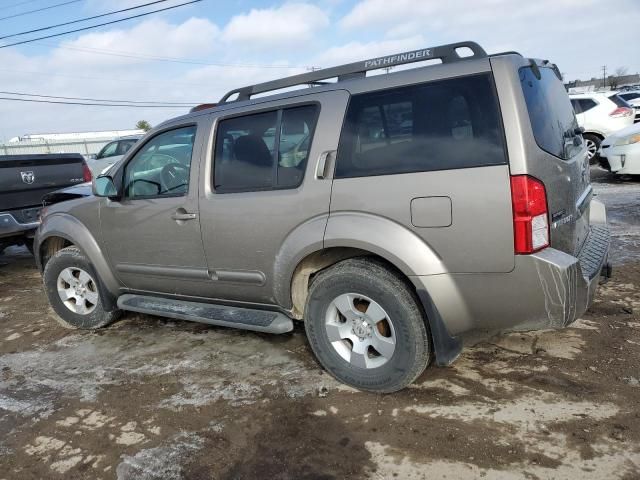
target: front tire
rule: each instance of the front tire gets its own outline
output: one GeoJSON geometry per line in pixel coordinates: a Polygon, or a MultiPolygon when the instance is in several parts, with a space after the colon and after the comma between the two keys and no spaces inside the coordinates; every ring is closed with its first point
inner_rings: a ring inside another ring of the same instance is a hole
{"type": "Polygon", "coordinates": [[[323,367],[338,380],[361,390],[379,393],[387,393],[397,391],[412,383],[428,366],[430,358],[430,338],[422,310],[414,292],[403,278],[380,262],[363,257],[345,260],[318,274],[311,285],[305,309],[305,328],[312,350],[323,367]]]}
{"type": "Polygon", "coordinates": [[[117,309],[105,310],[103,299],[106,292],[101,291],[102,287],[94,268],[86,256],[75,245],[58,251],[50,258],[45,267],[43,275],[44,285],[50,304],[61,320],[59,323],[68,328],[91,329],[101,328],[117,320],[121,312],[117,309]]]}

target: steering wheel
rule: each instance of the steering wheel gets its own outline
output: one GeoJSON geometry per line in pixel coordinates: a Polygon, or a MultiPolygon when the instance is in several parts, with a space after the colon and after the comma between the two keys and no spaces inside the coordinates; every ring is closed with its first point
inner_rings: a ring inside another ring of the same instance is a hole
{"type": "Polygon", "coordinates": [[[189,168],[180,163],[175,162],[167,164],[163,167],[160,173],[161,179],[164,185],[164,190],[169,191],[174,190],[180,187],[188,184],[189,176],[189,168]]]}

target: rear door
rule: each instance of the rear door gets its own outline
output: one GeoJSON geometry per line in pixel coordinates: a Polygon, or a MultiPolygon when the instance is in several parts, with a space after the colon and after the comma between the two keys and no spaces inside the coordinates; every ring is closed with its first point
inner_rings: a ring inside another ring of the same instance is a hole
{"type": "Polygon", "coordinates": [[[213,286],[211,296],[232,300],[270,304],[276,303],[274,290],[283,279],[275,278],[276,262],[292,262],[287,258],[282,258],[283,245],[295,238],[299,239],[296,249],[321,247],[329,210],[331,191],[331,179],[319,178],[318,171],[327,156],[334,155],[349,94],[342,90],[306,95],[237,109],[216,118],[207,172],[201,172],[202,185],[199,203],[203,242],[213,286]]]}
{"type": "MultiPolygon", "coordinates": [[[[527,159],[527,173],[543,181],[546,189],[551,229],[551,246],[575,256],[586,239],[589,229],[589,207],[592,196],[592,188],[590,183],[589,168],[584,142],[577,128],[578,124],[570,101],[563,84],[552,68],[524,66],[519,69],[520,81],[537,147],[531,153],[527,159]]],[[[588,106],[583,104],[582,109],[588,106]]]]}

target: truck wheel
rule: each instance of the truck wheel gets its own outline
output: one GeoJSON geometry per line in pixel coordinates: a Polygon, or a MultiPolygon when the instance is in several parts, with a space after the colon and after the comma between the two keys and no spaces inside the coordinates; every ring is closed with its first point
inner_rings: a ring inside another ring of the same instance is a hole
{"type": "Polygon", "coordinates": [[[379,262],[365,258],[356,258],[343,261],[317,275],[311,285],[305,308],[305,326],[310,345],[321,365],[338,380],[361,390],[383,393],[398,391],[411,383],[428,367],[430,357],[430,337],[423,314],[415,294],[403,279],[379,262]]]}
{"type": "Polygon", "coordinates": [[[93,267],[84,254],[75,245],[60,250],[53,255],[46,264],[43,276],[45,288],[51,306],[61,319],[59,323],[68,328],[95,329],[106,326],[116,320],[121,313],[118,309],[105,310],[102,298],[101,285],[93,267]]]}
{"type": "Polygon", "coordinates": [[[598,136],[588,133],[583,135],[586,144],[587,150],[587,155],[590,165],[594,165],[597,164],[598,155],[597,153],[600,147],[602,140],[598,136]]]}

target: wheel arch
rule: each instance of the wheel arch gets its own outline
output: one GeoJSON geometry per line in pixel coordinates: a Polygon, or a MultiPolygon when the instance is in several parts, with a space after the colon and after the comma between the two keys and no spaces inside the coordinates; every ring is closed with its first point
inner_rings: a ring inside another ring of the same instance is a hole
{"type": "Polygon", "coordinates": [[[49,258],[59,250],[71,246],[76,246],[85,254],[95,269],[101,283],[114,298],[118,295],[119,283],[108,264],[104,252],[88,228],[73,216],[65,214],[55,214],[44,218],[37,232],[34,248],[37,266],[42,273],[49,258]]]}

